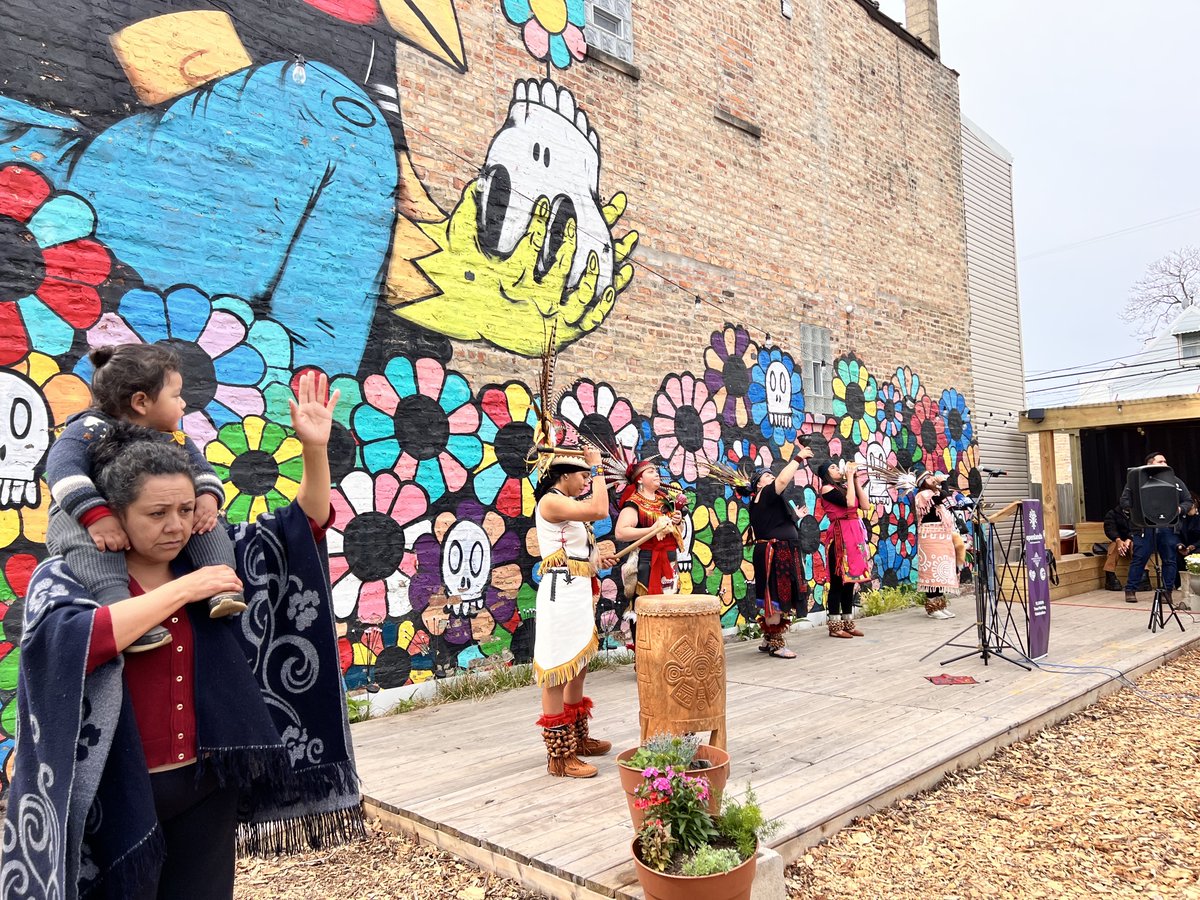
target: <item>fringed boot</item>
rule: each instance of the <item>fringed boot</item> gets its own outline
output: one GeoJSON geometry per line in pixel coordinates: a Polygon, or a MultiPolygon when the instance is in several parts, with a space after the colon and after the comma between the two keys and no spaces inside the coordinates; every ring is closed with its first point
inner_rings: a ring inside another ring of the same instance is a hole
{"type": "Polygon", "coordinates": [[[759,648],[773,657],[787,659],[794,659],[797,655],[787,647],[785,636],[791,622],[782,618],[778,623],[763,625],[763,645],[759,648]]]}
{"type": "Polygon", "coordinates": [[[943,619],[951,617],[945,614],[946,602],[944,597],[940,594],[928,594],[925,602],[924,607],[927,614],[930,618],[943,619]]]}
{"type": "Polygon", "coordinates": [[[598,756],[606,754],[612,749],[612,742],[591,738],[589,734],[589,725],[588,721],[592,715],[593,701],[585,695],[579,703],[573,704],[564,704],[564,714],[574,715],[573,726],[575,738],[575,751],[577,756],[598,756]]]}
{"type": "Polygon", "coordinates": [[[852,614],[843,616],[842,623],[843,635],[859,637],[866,635],[857,628],[854,620],[852,614]]]}
{"type": "Polygon", "coordinates": [[[828,633],[830,637],[848,639],[852,637],[844,628],[845,622],[832,616],[828,616],[827,623],[828,633]]]}
{"type": "Polygon", "coordinates": [[[578,759],[575,748],[574,715],[565,711],[555,715],[543,714],[536,723],[543,728],[542,734],[547,750],[547,770],[550,775],[558,777],[587,778],[593,777],[598,773],[596,768],[578,759]]]}

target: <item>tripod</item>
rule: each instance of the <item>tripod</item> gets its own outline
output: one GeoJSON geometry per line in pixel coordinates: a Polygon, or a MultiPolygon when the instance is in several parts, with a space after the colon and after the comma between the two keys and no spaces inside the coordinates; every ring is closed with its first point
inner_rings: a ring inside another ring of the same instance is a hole
{"type": "MultiPolygon", "coordinates": [[[[920,658],[924,660],[944,647],[967,648],[966,652],[940,662],[943,666],[973,656],[979,655],[986,667],[991,657],[995,656],[1028,671],[1030,667],[1006,655],[1004,651],[1009,650],[1024,658],[1024,652],[1010,643],[1007,638],[1008,627],[1012,622],[1011,603],[1003,626],[998,623],[1000,619],[996,593],[998,582],[994,580],[994,563],[992,531],[984,526],[988,524],[982,501],[991,478],[990,473],[978,497],[974,499],[971,521],[971,532],[975,555],[974,587],[976,612],[976,621],[920,658]],[[973,629],[976,631],[976,644],[958,643],[959,639],[973,629]]],[[[1006,558],[1005,575],[1010,568],[1006,558]]],[[[1022,546],[1022,563],[1024,558],[1024,547],[1022,546]]]]}
{"type": "Polygon", "coordinates": [[[1179,627],[1182,633],[1185,629],[1177,612],[1171,603],[1164,604],[1165,595],[1169,592],[1162,579],[1160,552],[1158,547],[1157,532],[1164,526],[1148,526],[1145,530],[1154,532],[1155,539],[1152,543],[1152,554],[1154,561],[1154,572],[1156,584],[1151,606],[1149,621],[1147,627],[1152,633],[1156,633],[1159,628],[1165,628],[1167,623],[1173,619],[1179,627]]]}

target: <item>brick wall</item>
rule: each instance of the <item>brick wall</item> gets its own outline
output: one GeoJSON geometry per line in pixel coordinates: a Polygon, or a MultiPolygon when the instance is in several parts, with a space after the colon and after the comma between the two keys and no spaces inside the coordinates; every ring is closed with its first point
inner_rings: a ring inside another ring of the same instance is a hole
{"type": "MultiPolygon", "coordinates": [[[[186,429],[228,484],[228,516],[236,522],[295,494],[280,455],[257,438],[263,420],[287,427],[287,383],[304,367],[323,368],[343,391],[333,451],[339,524],[330,537],[331,572],[348,684],[397,686],[507,655],[529,658],[535,590],[529,481],[521,476],[539,356],[551,320],[558,320],[560,417],[661,457],[663,472],[688,490],[682,589],[721,593],[728,625],[754,613],[752,570],[736,539],[746,515],[718,486],[698,477],[698,458],[721,455],[732,463],[776,463],[795,432],[815,434],[826,453],[973,472],[957,75],[851,0],[796,2],[791,20],[760,4],[636,4],[633,67],[578,57],[584,43],[576,0],[546,30],[521,1],[418,0],[423,19],[400,5],[233,0],[216,8],[160,17],[152,4],[19,6],[0,37],[0,89],[5,132],[0,187],[0,406],[33,410],[22,462],[0,463],[0,544],[7,602],[16,602],[43,547],[48,491],[39,482],[48,428],[87,406],[88,347],[124,341],[170,341],[184,358],[186,429]],[[830,328],[836,416],[805,414],[798,343],[801,322],[830,328]],[[466,571],[455,551],[478,551],[483,567],[466,571]]],[[[874,485],[878,574],[890,583],[914,578],[909,512],[885,486],[874,485]]],[[[604,578],[598,625],[612,633],[625,606],[613,578],[604,578]]],[[[805,562],[815,604],[823,597],[821,553],[805,562]]],[[[814,508],[813,473],[805,471],[796,498],[814,508]]]]}

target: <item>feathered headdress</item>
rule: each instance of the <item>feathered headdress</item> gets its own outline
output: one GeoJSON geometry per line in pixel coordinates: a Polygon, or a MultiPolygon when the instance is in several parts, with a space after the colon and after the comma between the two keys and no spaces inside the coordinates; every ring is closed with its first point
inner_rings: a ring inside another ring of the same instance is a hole
{"type": "Polygon", "coordinates": [[[534,404],[537,420],[534,430],[534,443],[526,457],[531,468],[537,471],[539,479],[554,465],[570,465],[582,468],[590,468],[584,460],[582,447],[567,446],[564,437],[566,428],[553,417],[560,397],[555,391],[554,385],[557,356],[557,344],[556,340],[557,322],[556,318],[551,324],[541,357],[541,368],[537,395],[534,404]]]}
{"type": "Polygon", "coordinates": [[[732,488],[735,492],[744,496],[751,494],[751,483],[750,476],[739,468],[724,463],[705,460],[700,460],[701,474],[713,479],[726,486],[732,488]]]}
{"type": "Polygon", "coordinates": [[[914,470],[905,469],[898,466],[868,464],[867,469],[869,476],[896,488],[898,495],[905,495],[915,490],[918,482],[918,473],[914,470]]]}
{"type": "Polygon", "coordinates": [[[602,455],[602,466],[606,480],[615,490],[619,506],[623,505],[637,488],[637,482],[646,470],[653,467],[657,455],[639,460],[633,449],[614,442],[603,442],[600,447],[602,455]]]}

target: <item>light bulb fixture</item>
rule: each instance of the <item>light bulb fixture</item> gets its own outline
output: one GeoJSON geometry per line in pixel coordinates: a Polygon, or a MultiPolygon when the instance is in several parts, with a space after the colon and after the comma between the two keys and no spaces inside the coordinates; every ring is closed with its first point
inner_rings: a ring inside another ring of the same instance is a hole
{"type": "Polygon", "coordinates": [[[769,348],[772,346],[772,340],[771,335],[768,331],[765,335],[764,345],[769,348]]]}
{"type": "Polygon", "coordinates": [[[702,303],[702,298],[697,294],[694,298],[694,307],[697,311],[700,310],[702,303]]]}
{"type": "Polygon", "coordinates": [[[306,66],[306,61],[302,55],[296,54],[294,58],[294,64],[290,72],[291,80],[298,85],[304,85],[307,79],[306,66]]]}

